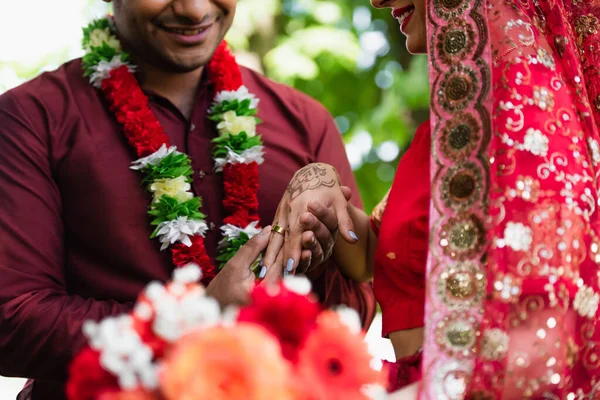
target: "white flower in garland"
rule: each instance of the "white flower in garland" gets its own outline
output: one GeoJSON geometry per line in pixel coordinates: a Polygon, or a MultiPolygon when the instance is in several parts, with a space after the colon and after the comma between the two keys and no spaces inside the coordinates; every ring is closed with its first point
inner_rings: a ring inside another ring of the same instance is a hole
{"type": "Polygon", "coordinates": [[[228,164],[249,164],[255,162],[260,165],[264,162],[264,146],[254,146],[249,149],[245,150],[240,154],[236,153],[228,147],[226,147],[228,153],[226,158],[215,158],[215,172],[222,172],[224,166],[228,164]]]}
{"type": "Polygon", "coordinates": [[[135,170],[141,170],[145,169],[149,165],[156,165],[160,163],[162,159],[166,157],[171,154],[177,155],[184,154],[179,152],[178,153],[176,146],[167,147],[164,143],[156,152],[146,157],[144,157],[132,162],[130,169],[135,170]]]}
{"type": "Polygon", "coordinates": [[[237,135],[244,131],[250,138],[256,135],[256,128],[257,122],[255,117],[251,116],[238,116],[235,111],[227,111],[221,115],[222,121],[216,126],[221,136],[229,134],[232,135],[237,135]]]}
{"type": "Polygon", "coordinates": [[[238,90],[234,91],[222,91],[218,93],[215,97],[213,106],[216,106],[226,101],[231,102],[237,99],[240,103],[245,100],[250,100],[250,109],[256,109],[260,100],[253,94],[249,92],[248,88],[242,85],[238,90]]]}
{"type": "Polygon", "coordinates": [[[206,223],[204,221],[194,220],[190,220],[185,216],[170,221],[166,221],[159,224],[157,230],[157,235],[162,244],[161,251],[169,247],[169,245],[179,242],[189,247],[192,245],[190,237],[196,235],[200,235],[204,236],[208,228],[206,223]]]}
{"type": "Polygon", "coordinates": [[[100,352],[100,363],[104,369],[117,376],[120,387],[127,390],[132,390],[140,386],[150,390],[158,388],[158,367],[152,363],[154,355],[151,349],[143,343],[134,328],[131,316],[127,315],[114,318],[108,318],[99,323],[91,321],[86,321],[83,326],[84,333],[88,338],[91,347],[100,352]]]}
{"type": "Polygon", "coordinates": [[[92,72],[89,78],[92,85],[97,88],[101,88],[101,84],[103,80],[107,79],[110,75],[111,71],[120,67],[126,65],[131,72],[134,72],[134,68],[122,60],[120,55],[115,55],[110,62],[102,60],[96,65],[91,67],[92,72]]]}
{"type": "Polygon", "coordinates": [[[118,39],[111,33],[109,27],[104,29],[94,29],[90,34],[88,45],[88,49],[91,49],[91,47],[101,47],[105,43],[112,48],[118,53],[122,51],[121,45],[118,39]]]}
{"type": "Polygon", "coordinates": [[[549,139],[540,130],[529,128],[526,133],[523,146],[526,150],[537,156],[545,157],[547,155],[549,139]]]}
{"type": "Polygon", "coordinates": [[[259,222],[255,221],[247,225],[244,229],[231,224],[226,224],[221,227],[223,238],[219,244],[221,246],[227,246],[228,242],[239,237],[243,231],[250,239],[262,231],[257,226],[259,222]]]}
{"type": "Polygon", "coordinates": [[[154,194],[154,202],[159,202],[161,197],[165,195],[175,198],[180,202],[184,202],[193,198],[193,194],[190,191],[192,186],[187,181],[186,176],[180,176],[173,179],[157,179],[149,186],[149,190],[154,194]]]}
{"type": "Polygon", "coordinates": [[[590,287],[584,285],[579,288],[577,293],[573,302],[573,308],[583,317],[594,318],[598,309],[600,301],[600,296],[590,287]]]}
{"type": "Polygon", "coordinates": [[[521,223],[507,222],[504,233],[504,243],[515,251],[528,251],[532,243],[532,230],[528,227],[521,223]]]}

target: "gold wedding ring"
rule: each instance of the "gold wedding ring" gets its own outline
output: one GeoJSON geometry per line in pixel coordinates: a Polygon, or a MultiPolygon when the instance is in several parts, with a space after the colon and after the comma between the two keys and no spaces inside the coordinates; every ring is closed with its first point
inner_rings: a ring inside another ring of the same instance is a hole
{"type": "Polygon", "coordinates": [[[281,234],[283,236],[285,236],[285,229],[277,225],[276,225],[272,227],[272,231],[281,234]]]}

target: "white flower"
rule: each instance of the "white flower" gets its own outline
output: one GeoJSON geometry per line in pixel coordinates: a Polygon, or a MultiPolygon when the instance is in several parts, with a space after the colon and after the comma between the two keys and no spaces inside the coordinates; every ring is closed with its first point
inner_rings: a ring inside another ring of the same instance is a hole
{"type": "Polygon", "coordinates": [[[99,323],[88,321],[84,322],[83,330],[89,341],[91,347],[100,352],[100,362],[103,368],[118,377],[120,387],[126,390],[131,390],[141,386],[150,390],[158,388],[158,367],[152,363],[154,355],[151,349],[142,342],[138,334],[133,328],[133,321],[130,315],[108,318],[99,323]]]}
{"type": "Polygon", "coordinates": [[[260,165],[264,163],[264,146],[255,146],[243,151],[240,155],[236,153],[228,147],[226,147],[228,153],[226,158],[217,158],[213,161],[215,161],[215,172],[221,172],[226,164],[249,164],[255,162],[260,165]]]}
{"type": "Polygon", "coordinates": [[[222,225],[221,229],[223,238],[219,244],[220,247],[227,246],[228,242],[239,237],[243,231],[250,239],[262,231],[258,227],[257,229],[258,221],[254,221],[248,225],[244,228],[241,228],[231,224],[222,225]]]}
{"type": "Polygon", "coordinates": [[[127,63],[122,61],[120,55],[115,55],[112,60],[108,62],[103,60],[96,65],[91,67],[92,73],[89,78],[92,85],[97,88],[101,88],[101,84],[103,80],[109,77],[111,71],[125,65],[127,66],[130,72],[134,73],[134,68],[127,63]]]}
{"type": "Polygon", "coordinates": [[[193,198],[193,194],[190,191],[192,186],[187,181],[186,176],[180,176],[173,179],[157,179],[150,185],[149,190],[154,194],[154,202],[159,202],[161,197],[165,195],[175,198],[180,202],[184,202],[193,198]]]}
{"type": "Polygon", "coordinates": [[[189,247],[192,245],[190,237],[196,235],[200,235],[204,236],[208,228],[204,221],[196,220],[190,220],[185,216],[170,221],[166,221],[159,224],[157,235],[162,244],[161,251],[169,247],[169,245],[179,242],[189,247]]]}
{"type": "Polygon", "coordinates": [[[121,45],[118,39],[111,33],[109,27],[104,29],[94,29],[90,34],[88,49],[91,47],[101,47],[103,43],[105,43],[112,48],[117,52],[121,52],[122,50],[121,45]]]}
{"type": "Polygon", "coordinates": [[[200,267],[196,264],[192,263],[182,267],[175,269],[173,273],[173,281],[176,282],[185,284],[198,282],[202,276],[202,272],[200,267]]]}
{"type": "Polygon", "coordinates": [[[584,285],[579,288],[577,293],[573,302],[573,308],[583,317],[594,318],[598,309],[599,304],[600,300],[600,296],[590,287],[584,285]]]}
{"type": "Polygon", "coordinates": [[[184,294],[180,297],[174,293],[168,293],[153,302],[156,312],[156,316],[153,325],[153,329],[156,334],[167,341],[174,342],[184,335],[196,329],[212,326],[220,323],[221,315],[219,303],[215,299],[205,296],[205,292],[201,286],[194,290],[184,294]]]}
{"type": "Polygon", "coordinates": [[[357,335],[362,332],[362,326],[359,314],[354,309],[344,306],[336,308],[336,312],[342,323],[347,326],[351,333],[357,335]]]}
{"type": "Polygon", "coordinates": [[[521,285],[519,280],[513,279],[511,275],[506,275],[502,280],[498,280],[494,282],[494,289],[500,293],[501,298],[505,301],[509,302],[515,299],[520,295],[521,291],[521,285]]]}
{"type": "Polygon", "coordinates": [[[532,230],[528,227],[520,223],[507,222],[504,233],[504,243],[515,251],[528,251],[532,243],[532,230]]]}
{"type": "Polygon", "coordinates": [[[218,105],[225,101],[232,101],[237,99],[240,103],[247,99],[251,99],[250,109],[256,109],[259,102],[259,99],[254,95],[248,91],[247,87],[241,86],[238,90],[234,91],[222,91],[218,93],[215,97],[214,106],[218,105]]]}
{"type": "Polygon", "coordinates": [[[587,140],[592,156],[592,160],[594,165],[596,165],[600,164],[600,146],[597,140],[596,140],[592,138],[588,138],[587,140]]]}
{"type": "Polygon", "coordinates": [[[255,117],[251,116],[239,116],[233,111],[228,111],[222,114],[222,121],[217,125],[220,135],[228,135],[226,134],[237,135],[241,133],[241,132],[245,132],[249,137],[256,136],[256,121],[255,117]]]}
{"type": "Polygon", "coordinates": [[[290,291],[298,294],[303,296],[307,295],[311,293],[312,287],[311,283],[306,277],[289,275],[283,278],[283,286],[290,291]]]}
{"type": "Polygon", "coordinates": [[[159,164],[162,160],[170,154],[178,155],[183,154],[176,150],[176,146],[166,147],[166,144],[163,144],[157,151],[150,155],[146,157],[144,157],[132,162],[130,169],[135,170],[142,170],[149,165],[155,165],[159,164]]]}
{"type": "Polygon", "coordinates": [[[539,130],[533,128],[529,128],[525,134],[523,147],[528,151],[535,155],[544,157],[547,156],[549,139],[539,130]]]}

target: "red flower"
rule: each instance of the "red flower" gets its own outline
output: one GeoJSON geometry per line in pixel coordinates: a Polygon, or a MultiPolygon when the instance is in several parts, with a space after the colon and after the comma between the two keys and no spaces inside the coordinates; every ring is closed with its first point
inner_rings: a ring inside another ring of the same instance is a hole
{"type": "Polygon", "coordinates": [[[251,296],[252,303],[240,310],[238,321],[255,323],[264,327],[279,340],[284,357],[292,362],[296,362],[298,358],[298,350],[304,343],[315,326],[317,316],[319,312],[319,305],[313,300],[290,291],[282,286],[276,289],[257,286],[251,296]]]}
{"type": "Polygon", "coordinates": [[[205,286],[215,277],[215,268],[207,254],[203,237],[199,235],[196,235],[191,238],[192,246],[188,247],[183,244],[177,244],[171,247],[172,253],[172,258],[174,265],[180,267],[192,263],[199,265],[202,271],[202,282],[205,286]]]}
{"type": "Polygon", "coordinates": [[[244,228],[250,223],[256,221],[260,221],[259,215],[255,212],[250,213],[248,209],[241,208],[236,210],[235,212],[228,216],[224,218],[224,224],[231,224],[235,226],[244,228]]]}
{"type": "Polygon", "coordinates": [[[342,323],[336,313],[331,311],[327,311],[320,314],[317,321],[317,327],[313,331],[300,351],[297,372],[299,376],[298,384],[306,393],[303,398],[312,400],[323,399],[341,399],[350,400],[367,398],[361,391],[362,386],[370,384],[383,383],[384,377],[377,371],[370,367],[371,357],[361,335],[355,335],[342,323]]]}
{"type": "Polygon", "coordinates": [[[114,112],[118,122],[123,125],[125,135],[140,157],[146,156],[156,151],[164,144],[168,144],[168,138],[164,133],[162,127],[148,106],[147,98],[141,90],[135,77],[125,65],[112,71],[110,77],[102,82],[102,89],[114,112]]]}
{"type": "Polygon", "coordinates": [[[233,213],[240,209],[247,209],[251,214],[257,211],[259,203],[257,195],[259,187],[258,163],[252,163],[250,164],[229,164],[225,166],[223,170],[224,192],[223,206],[231,213],[233,213]]]}
{"type": "Polygon", "coordinates": [[[226,42],[222,41],[215,52],[209,64],[209,72],[211,81],[215,86],[216,93],[225,90],[231,91],[236,90],[242,85],[242,78],[240,69],[234,57],[231,53],[226,42]]]}
{"type": "Polygon", "coordinates": [[[100,353],[88,347],[87,347],[74,358],[69,367],[69,379],[66,386],[67,399],[72,400],[94,400],[101,392],[119,390],[117,378],[103,369],[100,363],[100,353]]]}

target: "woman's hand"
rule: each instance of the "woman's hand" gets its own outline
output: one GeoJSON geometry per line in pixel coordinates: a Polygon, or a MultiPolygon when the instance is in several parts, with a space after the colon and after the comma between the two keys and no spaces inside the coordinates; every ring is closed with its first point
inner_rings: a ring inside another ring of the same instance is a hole
{"type": "Polygon", "coordinates": [[[273,224],[274,230],[271,234],[271,239],[264,258],[264,265],[268,267],[267,280],[271,280],[273,276],[281,273],[281,267],[285,268],[285,272],[292,273],[296,271],[305,272],[312,267],[321,263],[330,256],[338,233],[349,243],[355,243],[359,240],[354,232],[354,225],[349,213],[350,190],[340,185],[339,178],[335,168],[326,164],[319,163],[308,165],[298,171],[292,179],[279,205],[273,224]],[[277,227],[281,227],[281,232],[277,232],[277,227]]]}

